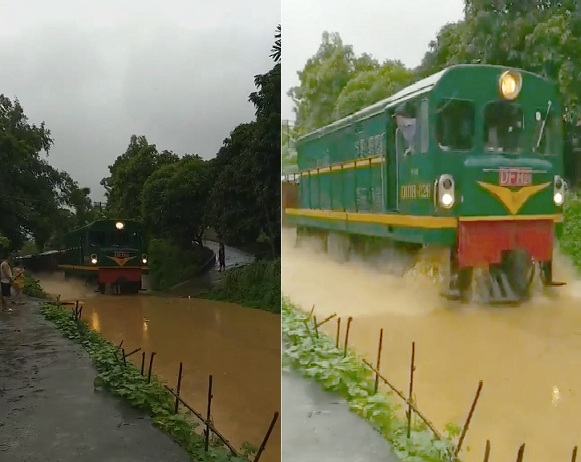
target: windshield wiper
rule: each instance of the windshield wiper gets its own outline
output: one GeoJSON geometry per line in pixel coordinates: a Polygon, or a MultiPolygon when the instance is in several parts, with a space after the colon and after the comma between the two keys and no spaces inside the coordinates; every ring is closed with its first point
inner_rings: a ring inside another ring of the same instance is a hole
{"type": "Polygon", "coordinates": [[[548,103],[547,112],[541,126],[541,130],[540,131],[538,140],[536,145],[536,149],[538,149],[540,145],[543,136],[546,123],[547,120],[549,115],[552,104],[552,103],[549,99],[548,103]]]}

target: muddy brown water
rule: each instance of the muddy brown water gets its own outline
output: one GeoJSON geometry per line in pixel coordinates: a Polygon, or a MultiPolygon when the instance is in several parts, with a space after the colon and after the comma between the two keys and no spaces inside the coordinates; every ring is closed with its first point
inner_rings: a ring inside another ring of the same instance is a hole
{"type": "MultiPolygon", "coordinates": [[[[463,426],[480,379],[485,383],[460,455],[464,462],[482,462],[486,439],[491,441],[491,462],[515,460],[519,446],[526,442],[525,462],[569,461],[574,445],[581,445],[581,286],[569,261],[559,255],[555,277],[569,284],[550,295],[538,295],[521,307],[462,306],[444,300],[438,296],[439,287],[432,281],[418,276],[405,278],[396,277],[359,262],[335,263],[308,243],[295,248],[295,231],[287,228],[283,233],[282,280],[283,294],[307,311],[315,304],[315,314],[320,319],[334,313],[343,318],[343,332],[347,316],[353,317],[348,345],[375,364],[380,327],[384,329],[381,373],[407,394],[412,340],[416,345],[416,365],[414,392],[419,407],[442,431],[448,422],[463,426]]],[[[325,330],[334,337],[336,333],[336,322],[326,324],[325,330]]]]}
{"type": "MultiPolygon", "coordinates": [[[[280,411],[280,317],[263,311],[244,308],[234,304],[187,298],[162,298],[150,295],[122,296],[103,295],[95,293],[81,283],[72,280],[66,281],[59,275],[39,275],[41,284],[48,293],[61,296],[62,301],[81,299],[83,303],[82,316],[92,328],[117,345],[123,340],[126,353],[142,347],[131,359],[140,367],[142,350],[146,352],[146,371],[151,351],[156,352],[153,369],[160,379],[175,389],[180,362],[184,362],[181,395],[194,409],[205,415],[208,389],[208,375],[213,374],[212,418],[217,429],[238,449],[245,440],[259,448],[275,411],[280,411]]],[[[265,462],[280,462],[280,419],[274,429],[261,460],[265,462]]]]}

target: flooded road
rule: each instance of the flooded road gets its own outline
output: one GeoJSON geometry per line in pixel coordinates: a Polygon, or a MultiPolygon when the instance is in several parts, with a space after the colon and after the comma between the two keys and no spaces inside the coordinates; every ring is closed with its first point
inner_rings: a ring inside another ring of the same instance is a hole
{"type": "MultiPolygon", "coordinates": [[[[156,352],[153,371],[160,379],[175,389],[180,361],[183,361],[183,376],[180,395],[195,409],[205,415],[209,374],[213,375],[212,417],[217,429],[238,449],[245,440],[258,447],[267,430],[275,411],[280,411],[280,317],[263,311],[243,308],[233,304],[186,298],[162,298],[148,295],[126,296],[108,296],[92,292],[77,281],[66,281],[60,276],[41,276],[39,281],[45,290],[54,295],[60,294],[62,301],[80,299],[84,300],[82,317],[96,330],[113,343],[118,345],[122,339],[127,353],[141,346],[141,351],[130,358],[141,367],[141,352],[146,351],[146,369],[151,351],[156,352]]],[[[261,460],[265,462],[280,462],[280,419],[274,429],[261,460]]]]}
{"type": "MultiPolygon", "coordinates": [[[[320,319],[334,313],[344,318],[353,316],[349,340],[351,346],[370,361],[375,363],[380,328],[384,329],[381,372],[401,390],[408,390],[411,343],[416,342],[416,369],[413,389],[419,407],[442,431],[448,422],[463,426],[479,381],[484,380],[484,386],[460,455],[463,462],[482,462],[486,439],[491,441],[491,461],[515,460],[519,445],[526,443],[525,462],[570,461],[573,447],[581,443],[580,417],[581,401],[581,283],[576,281],[571,264],[564,258],[559,258],[555,269],[556,279],[568,282],[554,297],[539,296],[521,307],[460,306],[441,299],[434,283],[420,277],[400,278],[381,273],[364,264],[357,263],[337,264],[308,245],[294,248],[294,230],[283,230],[282,281],[283,295],[290,296],[293,302],[308,310],[315,304],[315,313],[320,319]]],[[[336,335],[336,323],[324,325],[328,334],[336,335]]]]}

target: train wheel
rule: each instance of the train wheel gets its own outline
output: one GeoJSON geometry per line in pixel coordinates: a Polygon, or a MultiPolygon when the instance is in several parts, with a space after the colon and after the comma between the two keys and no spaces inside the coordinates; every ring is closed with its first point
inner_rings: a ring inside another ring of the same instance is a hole
{"type": "Polygon", "coordinates": [[[502,268],[506,276],[512,290],[519,299],[524,300],[529,298],[534,275],[535,267],[534,262],[526,250],[520,249],[508,252],[502,262],[502,268]]]}
{"type": "Polygon", "coordinates": [[[141,288],[141,283],[139,282],[133,282],[129,284],[129,289],[131,294],[138,294],[141,288]]]}
{"type": "Polygon", "coordinates": [[[449,268],[448,283],[448,290],[443,295],[450,299],[457,299],[466,302],[470,300],[472,287],[473,273],[473,268],[469,267],[459,268],[457,257],[457,249],[451,249],[450,252],[449,268]]]}
{"type": "Polygon", "coordinates": [[[106,286],[107,285],[103,283],[99,283],[98,286],[98,292],[102,294],[105,294],[106,286]]]}
{"type": "Polygon", "coordinates": [[[349,259],[349,255],[351,250],[351,243],[348,235],[340,233],[333,232],[328,234],[327,241],[327,251],[330,257],[336,261],[340,263],[344,263],[349,259]]]}

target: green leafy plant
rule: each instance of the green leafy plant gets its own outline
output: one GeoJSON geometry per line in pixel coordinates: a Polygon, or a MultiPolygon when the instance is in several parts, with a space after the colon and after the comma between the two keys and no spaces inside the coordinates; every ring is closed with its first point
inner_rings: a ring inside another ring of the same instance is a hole
{"type": "MultiPolygon", "coordinates": [[[[438,440],[420,419],[412,419],[411,438],[407,438],[407,422],[398,413],[402,406],[393,402],[392,393],[374,392],[374,376],[359,357],[349,350],[345,357],[343,351],[336,348],[334,340],[319,331],[318,337],[314,335],[314,327],[309,315],[294,306],[286,297],[282,303],[282,330],[284,346],[283,365],[290,365],[302,372],[304,376],[315,379],[327,391],[339,394],[349,402],[350,409],[370,422],[391,444],[394,451],[399,458],[408,462],[445,462],[453,460],[454,432],[448,432],[448,438],[438,440]]],[[[450,431],[456,427],[449,426],[450,431]]]]}
{"type": "Polygon", "coordinates": [[[25,281],[23,292],[25,295],[36,298],[47,299],[48,295],[42,288],[38,280],[36,279],[27,272],[24,273],[25,281]]]}
{"type": "Polygon", "coordinates": [[[203,295],[204,298],[235,302],[247,306],[266,310],[276,313],[280,313],[281,307],[281,300],[280,296],[281,288],[280,280],[281,274],[281,261],[279,259],[272,261],[259,261],[243,267],[228,270],[223,277],[209,293],[203,295]]]}
{"type": "Polygon", "coordinates": [[[185,250],[179,245],[168,239],[154,239],[149,242],[148,252],[152,282],[154,290],[166,290],[181,282],[199,275],[201,269],[213,255],[213,251],[207,247],[196,246],[185,250]]]}
{"type": "Polygon", "coordinates": [[[573,194],[568,197],[564,206],[564,219],[563,230],[560,240],[561,251],[570,256],[576,268],[581,270],[581,199],[577,194],[573,194]]]}
{"type": "Polygon", "coordinates": [[[124,365],[121,351],[96,332],[90,329],[83,320],[75,320],[72,313],[56,303],[48,302],[43,305],[41,312],[48,320],[52,321],[67,338],[80,342],[92,359],[98,372],[93,384],[97,390],[107,390],[129,402],[133,406],[146,412],[151,418],[153,424],[164,430],[189,453],[194,462],[248,462],[248,448],[254,448],[247,443],[243,444],[239,456],[235,456],[216,438],[211,438],[209,452],[204,451],[204,435],[196,431],[200,425],[192,419],[190,413],[181,412],[174,414],[175,399],[157,378],[153,376],[150,383],[146,377],[142,376],[139,369],[129,361],[124,365]]]}

